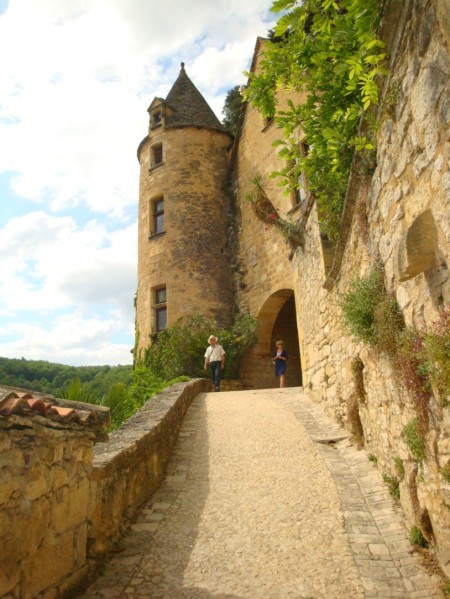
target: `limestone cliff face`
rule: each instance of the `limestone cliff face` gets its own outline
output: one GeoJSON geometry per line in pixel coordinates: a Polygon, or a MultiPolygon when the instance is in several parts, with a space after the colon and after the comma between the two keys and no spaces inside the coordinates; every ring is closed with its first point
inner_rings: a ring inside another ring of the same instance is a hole
{"type": "Polygon", "coordinates": [[[227,152],[232,137],[224,130],[204,99],[187,76],[183,67],[166,101],[156,97],[150,107],[150,131],[139,147],[140,175],[137,322],[139,337],[139,350],[149,347],[151,335],[164,325],[164,315],[160,312],[166,308],[166,326],[174,325],[180,317],[200,311],[224,323],[229,322],[233,303],[229,250],[227,240],[227,220],[229,213],[229,197],[226,191],[228,161],[227,152]]]}

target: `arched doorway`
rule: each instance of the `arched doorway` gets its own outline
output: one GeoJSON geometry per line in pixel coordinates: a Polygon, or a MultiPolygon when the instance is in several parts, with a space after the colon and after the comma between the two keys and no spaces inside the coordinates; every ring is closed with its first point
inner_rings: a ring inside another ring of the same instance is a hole
{"type": "Polygon", "coordinates": [[[299,340],[297,326],[296,310],[294,293],[292,289],[283,289],[276,292],[266,300],[257,316],[258,322],[258,343],[244,355],[241,366],[241,380],[245,388],[274,388],[279,386],[278,380],[274,375],[274,369],[271,359],[277,338],[283,340],[289,356],[288,369],[286,377],[286,387],[302,386],[302,376],[299,340]]]}

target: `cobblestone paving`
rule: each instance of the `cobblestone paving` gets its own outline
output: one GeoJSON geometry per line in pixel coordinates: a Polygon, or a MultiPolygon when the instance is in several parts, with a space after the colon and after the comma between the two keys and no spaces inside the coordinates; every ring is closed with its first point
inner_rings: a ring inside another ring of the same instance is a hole
{"type": "Polygon", "coordinates": [[[122,551],[109,561],[104,571],[82,596],[86,599],[100,598],[229,599],[350,599],[377,598],[431,599],[443,597],[438,579],[425,571],[418,556],[411,553],[406,529],[400,513],[395,508],[377,469],[370,463],[365,452],[355,450],[341,429],[296,388],[203,394],[197,397],[188,412],[164,482],[143,510],[123,542],[122,551]]]}

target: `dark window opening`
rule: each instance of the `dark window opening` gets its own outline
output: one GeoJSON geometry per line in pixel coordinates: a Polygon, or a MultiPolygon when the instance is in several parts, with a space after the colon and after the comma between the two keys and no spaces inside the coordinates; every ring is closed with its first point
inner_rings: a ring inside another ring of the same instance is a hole
{"type": "Polygon", "coordinates": [[[151,149],[151,167],[154,167],[162,164],[163,162],[163,149],[162,144],[154,145],[151,149]]]}
{"type": "Polygon", "coordinates": [[[155,235],[164,232],[164,199],[161,198],[152,202],[152,227],[151,234],[155,235]]]}
{"type": "Polygon", "coordinates": [[[151,114],[151,128],[155,128],[161,125],[162,123],[162,110],[157,110],[151,114]]]}
{"type": "Polygon", "coordinates": [[[165,329],[167,325],[167,304],[166,287],[161,287],[154,290],[154,298],[155,320],[155,329],[157,333],[165,329]]]}

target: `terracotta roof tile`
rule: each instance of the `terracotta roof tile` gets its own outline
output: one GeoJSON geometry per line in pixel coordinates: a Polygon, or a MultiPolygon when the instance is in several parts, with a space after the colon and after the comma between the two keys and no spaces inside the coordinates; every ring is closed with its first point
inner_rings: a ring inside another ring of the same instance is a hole
{"type": "Polygon", "coordinates": [[[110,422],[109,409],[99,406],[55,398],[53,396],[22,389],[0,385],[0,417],[7,418],[14,416],[40,416],[61,423],[75,423],[90,428],[101,429],[106,427],[110,422]]]}

